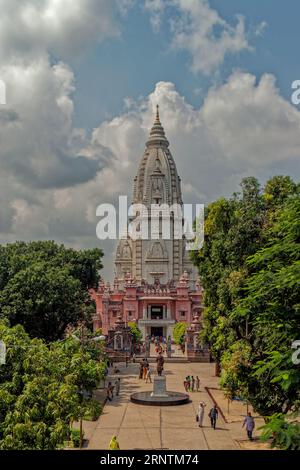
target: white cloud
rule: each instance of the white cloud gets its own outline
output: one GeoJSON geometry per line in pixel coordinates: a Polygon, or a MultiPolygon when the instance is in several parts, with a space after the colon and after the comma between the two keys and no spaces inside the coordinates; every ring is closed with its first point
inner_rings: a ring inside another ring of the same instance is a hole
{"type": "Polygon", "coordinates": [[[275,76],[268,74],[263,75],[258,84],[254,75],[239,72],[233,74],[226,84],[209,92],[203,106],[202,113],[205,124],[214,137],[227,161],[234,163],[236,167],[256,171],[260,168],[265,168],[269,165],[275,166],[277,162],[283,162],[291,158],[299,158],[300,152],[300,143],[299,134],[300,128],[299,111],[281,96],[275,82],[275,76]]]}
{"type": "MultiPolygon", "coordinates": [[[[73,142],[73,133],[78,141],[78,136],[72,126],[73,108],[72,93],[74,89],[74,79],[72,71],[66,64],[61,63],[51,66],[47,59],[40,59],[26,66],[22,65],[11,65],[0,67],[0,74],[8,85],[8,105],[12,111],[3,110],[0,114],[10,121],[0,128],[0,139],[2,143],[0,153],[2,171],[9,172],[14,175],[16,179],[32,187],[56,187],[67,186],[91,179],[107,160],[104,149],[99,149],[98,154],[88,157],[77,152],[73,142]]],[[[81,148],[86,143],[82,139],[81,148]]]]}
{"type": "Polygon", "coordinates": [[[99,42],[109,37],[120,35],[119,16],[125,13],[131,4],[131,0],[31,0],[27,1],[11,0],[0,0],[1,21],[0,38],[1,47],[0,59],[13,62],[17,59],[24,61],[31,60],[50,52],[63,59],[69,58],[79,53],[88,45],[95,41],[99,42]]]}
{"type": "MultiPolygon", "coordinates": [[[[27,181],[7,170],[1,186],[4,196],[2,204],[2,239],[35,238],[52,238],[77,247],[101,245],[105,251],[106,275],[111,276],[113,267],[114,243],[97,241],[95,231],[97,222],[96,207],[103,202],[117,203],[119,194],[127,194],[131,202],[132,184],[155,113],[155,106],[159,102],[161,117],[182,182],[184,201],[189,202],[205,203],[221,195],[228,195],[237,190],[241,177],[253,175],[263,180],[275,174],[288,173],[291,167],[295,170],[300,151],[300,112],[280,95],[272,75],[264,75],[258,82],[253,75],[239,72],[232,75],[224,85],[210,89],[201,109],[195,109],[177,91],[174,84],[169,82],[158,82],[153,92],[137,101],[128,100],[124,112],[112,119],[102,123],[94,130],[90,139],[80,133],[77,137],[83,146],[83,153],[92,158],[101,151],[109,155],[101,171],[95,172],[94,178],[63,188],[38,188],[34,191],[27,181]],[[8,229],[10,217],[13,222],[8,229]]],[[[74,172],[74,166],[70,161],[69,172],[74,172]]],[[[300,176],[295,172],[294,177],[300,176]]]]}
{"type": "MultiPolygon", "coordinates": [[[[200,72],[204,74],[209,74],[222,64],[227,54],[235,54],[245,50],[251,50],[245,29],[245,22],[243,16],[237,14],[233,25],[226,21],[219,15],[217,11],[211,8],[207,0],[145,0],[145,9],[150,12],[150,20],[155,32],[159,30],[162,24],[165,10],[169,12],[168,19],[171,15],[171,45],[174,50],[183,50],[188,52],[191,58],[191,69],[196,73],[200,72]]],[[[262,34],[264,26],[260,26],[260,30],[257,29],[258,34],[262,34]]]]}
{"type": "Polygon", "coordinates": [[[0,228],[2,242],[15,239],[58,236],[65,240],[83,236],[89,231],[76,222],[76,210],[73,194],[58,188],[69,188],[94,180],[96,176],[108,163],[112,157],[110,150],[100,145],[93,145],[92,151],[84,130],[73,128],[73,102],[72,95],[75,89],[73,72],[65,61],[55,59],[75,57],[89,45],[120,34],[120,18],[132,4],[132,0],[31,0],[24,2],[16,0],[0,0],[1,21],[0,38],[0,76],[7,86],[7,106],[0,105],[0,189],[1,193],[0,228]]]}
{"type": "Polygon", "coordinates": [[[167,5],[167,1],[165,0],[145,0],[145,9],[150,12],[150,20],[152,27],[155,32],[158,32],[160,29],[162,21],[162,15],[167,5]]]}

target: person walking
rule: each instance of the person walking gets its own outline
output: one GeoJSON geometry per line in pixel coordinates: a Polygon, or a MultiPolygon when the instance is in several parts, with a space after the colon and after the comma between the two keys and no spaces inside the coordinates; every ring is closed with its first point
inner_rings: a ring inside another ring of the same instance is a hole
{"type": "Polygon", "coordinates": [[[112,401],[113,397],[113,387],[111,382],[108,382],[107,391],[107,399],[110,401],[112,401]]]}
{"type": "Polygon", "coordinates": [[[116,397],[117,396],[119,396],[120,388],[120,378],[118,378],[115,382],[116,397]]]}
{"type": "Polygon", "coordinates": [[[187,391],[190,391],[190,378],[189,374],[186,378],[187,386],[187,391]]]}
{"type": "Polygon", "coordinates": [[[186,378],[183,383],[186,393],[187,392],[189,391],[189,384],[187,378],[186,378]]]}
{"type": "Polygon", "coordinates": [[[194,376],[191,376],[191,391],[194,392],[195,384],[195,380],[194,376]]]}
{"type": "Polygon", "coordinates": [[[146,379],[147,372],[149,365],[149,364],[146,358],[144,358],[143,363],[143,375],[142,377],[145,381],[146,379]]]}
{"type": "Polygon", "coordinates": [[[143,361],[140,362],[139,375],[139,379],[142,379],[143,377],[143,372],[144,366],[143,361]]]}
{"type": "Polygon", "coordinates": [[[136,361],[136,354],[134,351],[132,358],[132,362],[135,363],[136,361]]]}
{"type": "Polygon", "coordinates": [[[198,376],[196,376],[196,391],[199,392],[200,390],[200,380],[198,376]]]}
{"type": "Polygon", "coordinates": [[[255,423],[254,419],[251,414],[251,412],[250,411],[246,417],[245,418],[242,427],[246,427],[246,428],[248,439],[252,441],[253,439],[253,431],[255,427],[255,423]]]}
{"type": "Polygon", "coordinates": [[[148,382],[152,383],[151,374],[150,364],[149,366],[148,364],[147,375],[146,373],[146,378],[145,382],[148,383],[148,382]]]}
{"type": "Polygon", "coordinates": [[[109,450],[120,450],[120,447],[116,436],[113,436],[109,444],[109,450]]]}
{"type": "Polygon", "coordinates": [[[216,405],[214,405],[214,407],[210,409],[209,415],[211,422],[211,427],[215,429],[216,429],[216,422],[218,418],[218,409],[216,405]]]}
{"type": "Polygon", "coordinates": [[[198,416],[198,426],[201,427],[203,426],[204,413],[206,404],[204,402],[200,402],[199,405],[197,414],[198,416]]]}

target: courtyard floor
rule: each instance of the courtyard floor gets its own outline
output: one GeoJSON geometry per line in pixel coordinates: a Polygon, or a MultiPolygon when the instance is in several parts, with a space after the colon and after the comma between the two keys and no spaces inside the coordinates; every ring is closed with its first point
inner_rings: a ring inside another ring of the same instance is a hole
{"type": "MultiPolygon", "coordinates": [[[[183,392],[183,379],[189,374],[200,377],[201,383],[200,392],[190,393],[191,402],[187,404],[173,407],[158,407],[138,405],[130,402],[130,395],[135,391],[152,390],[152,384],[145,384],[143,380],[138,380],[138,373],[139,365],[130,363],[126,369],[125,364],[117,364],[121,374],[108,376],[110,380],[114,381],[117,376],[121,377],[121,395],[105,405],[102,414],[98,420],[94,422],[84,421],[85,438],[87,443],[85,447],[89,449],[108,449],[109,441],[113,435],[117,435],[121,449],[187,449],[205,450],[222,449],[226,450],[257,449],[269,447],[260,443],[257,439],[250,443],[246,438],[246,432],[242,427],[243,417],[246,412],[246,406],[241,403],[232,403],[228,415],[227,402],[220,391],[218,393],[218,380],[214,375],[214,364],[184,363],[165,363],[165,374],[167,378],[167,389],[183,392]],[[209,410],[213,404],[214,399],[221,409],[223,416],[219,416],[216,430],[211,429],[208,414],[209,410]],[[199,428],[195,418],[199,401],[203,401],[207,404],[203,428],[199,428]]],[[[260,426],[262,420],[257,416],[256,421],[256,428],[260,426]]]]}

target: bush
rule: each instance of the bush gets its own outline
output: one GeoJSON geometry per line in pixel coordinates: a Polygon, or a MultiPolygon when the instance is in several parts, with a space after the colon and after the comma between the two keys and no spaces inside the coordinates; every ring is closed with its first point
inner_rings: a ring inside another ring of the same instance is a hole
{"type": "MultiPolygon", "coordinates": [[[[71,441],[75,449],[80,447],[80,430],[78,429],[71,429],[71,436],[70,434],[71,441]]],[[[83,434],[84,436],[84,433],[83,434]]]]}
{"type": "Polygon", "coordinates": [[[261,427],[263,431],[261,435],[261,440],[266,441],[272,438],[271,448],[277,447],[281,449],[288,450],[300,450],[300,423],[295,421],[291,422],[287,421],[284,415],[280,413],[276,413],[270,417],[265,425],[261,427]]]}
{"type": "Polygon", "coordinates": [[[184,322],[178,322],[174,327],[173,332],[173,336],[175,344],[179,345],[183,345],[185,342],[185,337],[187,326],[188,325],[184,322]]]}
{"type": "Polygon", "coordinates": [[[129,326],[131,331],[133,343],[138,344],[142,339],[142,334],[140,330],[136,324],[135,322],[128,322],[128,326],[129,326]]]}
{"type": "Polygon", "coordinates": [[[86,413],[84,417],[84,419],[94,421],[98,419],[102,411],[102,405],[98,402],[95,400],[91,400],[86,413]]]}

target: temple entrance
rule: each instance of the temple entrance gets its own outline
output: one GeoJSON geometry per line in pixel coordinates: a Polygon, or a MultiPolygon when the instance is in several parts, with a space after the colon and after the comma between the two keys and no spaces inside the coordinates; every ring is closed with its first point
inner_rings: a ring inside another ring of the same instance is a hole
{"type": "Polygon", "coordinates": [[[164,336],[163,333],[164,333],[163,328],[164,327],[151,327],[151,338],[152,336],[156,337],[160,337],[164,336]]]}
{"type": "Polygon", "coordinates": [[[150,307],[150,313],[151,319],[159,319],[159,320],[163,319],[163,306],[160,305],[156,306],[154,306],[154,305],[150,307]]]}

